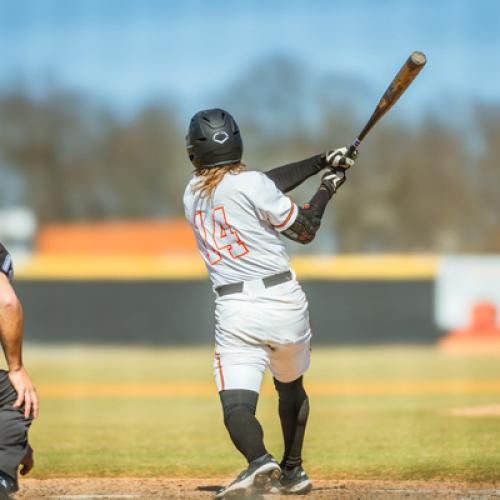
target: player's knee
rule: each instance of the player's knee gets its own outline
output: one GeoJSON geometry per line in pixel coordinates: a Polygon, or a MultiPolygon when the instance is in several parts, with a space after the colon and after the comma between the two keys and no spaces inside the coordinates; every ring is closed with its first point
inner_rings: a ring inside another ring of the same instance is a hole
{"type": "Polygon", "coordinates": [[[8,410],[4,410],[0,412],[0,447],[8,445],[15,445],[22,443],[26,440],[27,433],[31,420],[25,419],[23,413],[10,409],[8,410]]]}
{"type": "Polygon", "coordinates": [[[238,390],[224,390],[219,393],[224,415],[224,423],[227,424],[231,417],[238,415],[242,415],[249,414],[253,416],[255,415],[258,398],[258,393],[253,391],[236,389],[238,390]]]}
{"type": "Polygon", "coordinates": [[[27,433],[31,420],[25,419],[23,413],[12,408],[2,408],[0,411],[0,449],[3,453],[0,453],[0,482],[7,491],[15,491],[17,488],[17,471],[18,467],[26,453],[27,445],[27,433]]]}
{"type": "Polygon", "coordinates": [[[303,378],[302,376],[297,379],[291,382],[280,382],[275,377],[274,384],[279,396],[280,402],[286,402],[302,404],[305,399],[307,399],[307,395],[303,386],[303,378]]]}

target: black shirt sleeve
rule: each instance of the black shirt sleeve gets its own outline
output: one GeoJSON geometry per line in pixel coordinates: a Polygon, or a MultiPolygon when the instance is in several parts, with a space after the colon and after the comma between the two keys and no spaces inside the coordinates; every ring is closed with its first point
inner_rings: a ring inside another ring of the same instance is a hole
{"type": "Polygon", "coordinates": [[[317,173],[326,166],[324,155],[319,154],[312,157],[296,162],[277,167],[266,172],[264,172],[284,194],[294,189],[308,178],[317,173]]]}
{"type": "Polygon", "coordinates": [[[11,281],[13,278],[13,266],[12,257],[4,246],[0,242],[0,272],[4,273],[11,281]]]}

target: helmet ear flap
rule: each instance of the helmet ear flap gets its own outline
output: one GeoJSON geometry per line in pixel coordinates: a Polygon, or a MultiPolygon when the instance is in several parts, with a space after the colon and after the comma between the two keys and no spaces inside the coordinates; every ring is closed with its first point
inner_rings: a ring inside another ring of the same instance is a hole
{"type": "Polygon", "coordinates": [[[198,112],[191,119],[188,133],[186,136],[186,141],[188,157],[196,169],[211,168],[223,165],[240,163],[243,151],[243,146],[239,128],[235,120],[227,111],[217,108],[198,112]]]}

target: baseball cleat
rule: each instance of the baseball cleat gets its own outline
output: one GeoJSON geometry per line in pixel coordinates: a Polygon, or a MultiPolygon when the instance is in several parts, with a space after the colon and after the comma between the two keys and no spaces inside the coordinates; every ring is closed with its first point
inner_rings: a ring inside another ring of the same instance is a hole
{"type": "Polygon", "coordinates": [[[235,480],[216,494],[215,499],[223,499],[240,497],[244,496],[253,489],[257,489],[261,492],[268,490],[271,486],[271,482],[279,479],[281,470],[279,465],[269,453],[249,463],[248,467],[237,476],[235,480]]]}
{"type": "Polygon", "coordinates": [[[291,469],[283,469],[280,476],[279,481],[274,484],[271,490],[271,493],[284,494],[294,494],[298,495],[303,494],[307,494],[312,488],[312,484],[309,478],[301,466],[297,466],[291,469]]]}
{"type": "Polygon", "coordinates": [[[11,498],[9,495],[7,488],[5,488],[0,482],[0,500],[10,500],[11,498]]]}
{"type": "Polygon", "coordinates": [[[14,492],[18,489],[13,479],[9,478],[6,477],[0,474],[0,500],[10,500],[11,498],[10,493],[14,492]]]}

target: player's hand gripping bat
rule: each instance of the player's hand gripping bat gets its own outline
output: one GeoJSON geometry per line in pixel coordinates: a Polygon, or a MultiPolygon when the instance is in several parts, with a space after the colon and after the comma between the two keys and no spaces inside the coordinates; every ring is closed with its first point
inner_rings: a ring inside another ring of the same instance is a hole
{"type": "Polygon", "coordinates": [[[421,70],[426,63],[426,56],[421,52],[415,51],[410,56],[392,81],[380,100],[370,118],[358,136],[349,148],[346,156],[353,157],[357,148],[368,133],[373,127],[382,117],[396,102],[409,86],[421,70]]]}

